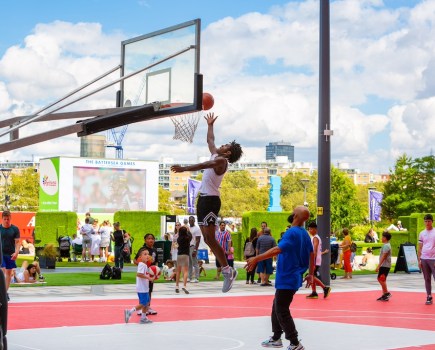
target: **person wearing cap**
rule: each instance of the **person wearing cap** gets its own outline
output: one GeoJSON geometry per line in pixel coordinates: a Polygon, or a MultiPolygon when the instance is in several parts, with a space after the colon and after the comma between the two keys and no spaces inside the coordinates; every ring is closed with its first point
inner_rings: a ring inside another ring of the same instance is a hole
{"type": "MultiPolygon", "coordinates": [[[[2,253],[2,262],[1,266],[5,277],[6,287],[6,291],[8,291],[11,281],[13,270],[17,268],[16,261],[19,253],[20,247],[20,232],[17,226],[11,224],[11,215],[10,211],[2,211],[2,223],[0,226],[0,230],[2,253]]],[[[9,299],[9,295],[7,295],[8,301],[9,299]]]]}
{"type": "Polygon", "coordinates": [[[313,247],[315,267],[313,279],[313,283],[311,285],[312,289],[312,293],[306,296],[307,299],[318,299],[318,295],[316,291],[316,286],[320,286],[324,292],[324,298],[327,298],[330,293],[331,289],[329,286],[325,286],[320,279],[320,270],[322,259],[322,255],[327,253],[330,251],[326,249],[322,252],[322,243],[320,237],[317,232],[317,225],[314,221],[308,224],[308,231],[310,235],[313,247]]]}
{"type": "Polygon", "coordinates": [[[426,305],[430,305],[433,303],[431,281],[432,275],[435,281],[435,231],[433,228],[433,216],[430,214],[426,214],[424,217],[425,230],[421,231],[419,235],[418,244],[418,258],[419,268],[422,270],[427,294],[426,305]]]}

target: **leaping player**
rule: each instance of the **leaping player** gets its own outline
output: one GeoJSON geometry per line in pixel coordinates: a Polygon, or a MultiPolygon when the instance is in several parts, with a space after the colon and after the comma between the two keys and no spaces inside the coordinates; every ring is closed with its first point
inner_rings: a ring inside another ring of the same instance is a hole
{"type": "Polygon", "coordinates": [[[193,171],[204,170],[197,205],[197,210],[198,222],[206,243],[209,246],[222,268],[222,274],[224,277],[222,292],[227,293],[232,287],[233,283],[237,276],[237,270],[228,265],[227,257],[221,245],[216,241],[215,234],[218,216],[221,204],[219,188],[223,179],[224,175],[228,169],[228,162],[233,163],[237,162],[243,153],[240,145],[234,141],[217,148],[215,144],[215,138],[213,128],[214,123],[218,117],[214,117],[214,113],[209,113],[204,117],[208,123],[207,140],[208,146],[211,153],[211,157],[209,161],[188,166],[173,165],[170,169],[176,173],[187,171],[193,171]]]}

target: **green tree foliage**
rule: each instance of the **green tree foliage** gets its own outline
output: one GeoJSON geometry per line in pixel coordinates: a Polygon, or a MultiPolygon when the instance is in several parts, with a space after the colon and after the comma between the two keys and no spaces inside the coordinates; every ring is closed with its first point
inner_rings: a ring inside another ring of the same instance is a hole
{"type": "Polygon", "coordinates": [[[11,174],[9,181],[8,193],[10,196],[10,209],[17,211],[37,211],[39,207],[39,173],[34,170],[34,168],[27,168],[20,172],[15,172],[11,174]]]}
{"type": "Polygon", "coordinates": [[[396,219],[400,216],[409,215],[414,212],[431,212],[435,211],[435,199],[434,195],[435,187],[435,156],[432,155],[420,158],[413,159],[405,154],[397,159],[394,170],[390,170],[390,179],[384,185],[384,195],[382,204],[382,214],[390,220],[396,219]]]}
{"type": "Polygon", "coordinates": [[[304,204],[304,183],[300,180],[305,179],[309,181],[306,184],[306,200],[310,209],[310,212],[315,212],[316,205],[317,201],[317,173],[312,174],[314,175],[308,176],[299,172],[287,174],[282,180],[281,193],[281,205],[284,211],[292,211],[296,206],[304,204]]]}
{"type": "Polygon", "coordinates": [[[337,231],[344,227],[350,227],[356,224],[363,222],[364,218],[364,211],[360,203],[357,198],[357,192],[356,187],[352,181],[345,174],[332,166],[331,173],[331,227],[333,231],[337,231]]]}
{"type": "Polygon", "coordinates": [[[223,180],[221,188],[221,197],[222,203],[220,215],[226,217],[241,217],[244,212],[249,211],[263,211],[267,210],[269,200],[268,197],[269,192],[268,188],[263,188],[259,189],[256,181],[250,178],[248,171],[235,171],[226,174],[223,180]]]}

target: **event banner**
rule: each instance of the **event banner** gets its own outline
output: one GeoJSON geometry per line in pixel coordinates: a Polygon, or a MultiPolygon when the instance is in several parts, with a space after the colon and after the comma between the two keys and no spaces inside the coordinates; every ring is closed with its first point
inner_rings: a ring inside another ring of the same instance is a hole
{"type": "Polygon", "coordinates": [[[201,182],[193,179],[188,179],[187,192],[187,209],[189,214],[196,214],[195,200],[198,194],[200,188],[201,182]]]}
{"type": "Polygon", "coordinates": [[[369,220],[372,221],[381,221],[381,204],[383,197],[383,193],[377,191],[371,190],[369,190],[369,220]]]}
{"type": "Polygon", "coordinates": [[[40,211],[59,211],[59,158],[52,158],[50,159],[42,159],[40,162],[40,184],[39,189],[40,211]]]}

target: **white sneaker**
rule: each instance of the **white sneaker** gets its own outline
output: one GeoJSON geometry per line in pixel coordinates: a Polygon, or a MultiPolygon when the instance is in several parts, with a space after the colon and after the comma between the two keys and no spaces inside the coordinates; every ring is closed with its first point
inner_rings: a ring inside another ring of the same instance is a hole
{"type": "Polygon", "coordinates": [[[143,319],[141,318],[139,322],[141,324],[145,324],[154,323],[149,319],[147,318],[143,319]]]}
{"type": "Polygon", "coordinates": [[[302,343],[298,342],[300,343],[297,345],[290,344],[287,349],[288,350],[305,350],[304,345],[303,347],[302,343]]]}
{"type": "Polygon", "coordinates": [[[152,315],[157,315],[157,311],[156,311],[150,307],[149,307],[147,311],[147,314],[152,315]]]}
{"type": "Polygon", "coordinates": [[[275,340],[274,341],[273,337],[270,337],[269,339],[262,342],[261,345],[264,347],[275,348],[279,348],[283,347],[283,344],[281,339],[275,340]]]}
{"type": "Polygon", "coordinates": [[[192,278],[191,283],[197,283],[200,281],[197,279],[193,279],[192,278]]]}
{"type": "Polygon", "coordinates": [[[130,319],[132,314],[130,310],[126,309],[124,310],[125,322],[126,323],[128,323],[130,319]]]}
{"type": "Polygon", "coordinates": [[[222,275],[224,276],[224,280],[222,290],[223,293],[225,293],[231,290],[234,280],[236,279],[238,274],[237,270],[229,266],[228,267],[227,269],[222,269],[222,275]]]}

